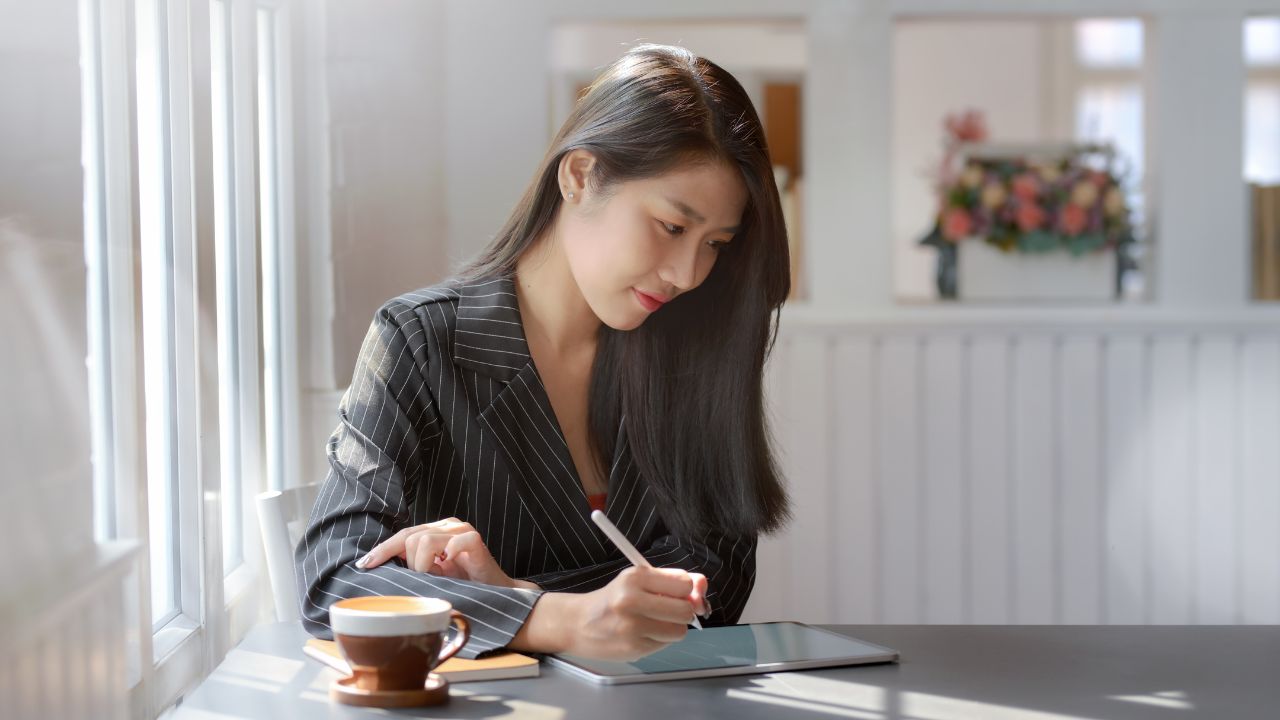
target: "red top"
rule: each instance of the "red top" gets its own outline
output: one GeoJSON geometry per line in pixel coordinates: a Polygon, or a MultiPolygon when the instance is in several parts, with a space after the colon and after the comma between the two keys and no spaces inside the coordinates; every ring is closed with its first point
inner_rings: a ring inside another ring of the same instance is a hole
{"type": "Polygon", "coordinates": [[[599,510],[603,512],[605,510],[607,498],[607,493],[599,493],[597,494],[591,494],[587,496],[588,502],[590,506],[593,510],[599,510]]]}

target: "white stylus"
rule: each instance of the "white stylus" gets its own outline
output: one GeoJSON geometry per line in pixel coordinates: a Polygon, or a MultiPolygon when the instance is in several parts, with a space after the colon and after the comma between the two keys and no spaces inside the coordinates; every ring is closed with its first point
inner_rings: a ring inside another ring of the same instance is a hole
{"type": "MultiPolygon", "coordinates": [[[[592,519],[633,565],[644,568],[652,568],[651,564],[613,524],[601,510],[593,510],[591,515],[592,519]]],[[[699,630],[703,629],[695,613],[692,623],[699,630]]]]}

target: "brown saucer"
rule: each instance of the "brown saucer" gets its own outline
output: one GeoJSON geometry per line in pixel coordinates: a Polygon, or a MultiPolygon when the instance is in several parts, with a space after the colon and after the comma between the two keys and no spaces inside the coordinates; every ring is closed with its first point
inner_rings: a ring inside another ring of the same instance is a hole
{"type": "Polygon", "coordinates": [[[424,687],[420,689],[393,691],[370,691],[357,688],[354,684],[355,680],[354,676],[347,676],[334,681],[330,688],[330,699],[343,704],[365,707],[393,708],[426,706],[446,703],[449,699],[449,683],[445,678],[435,673],[430,673],[424,687]]]}

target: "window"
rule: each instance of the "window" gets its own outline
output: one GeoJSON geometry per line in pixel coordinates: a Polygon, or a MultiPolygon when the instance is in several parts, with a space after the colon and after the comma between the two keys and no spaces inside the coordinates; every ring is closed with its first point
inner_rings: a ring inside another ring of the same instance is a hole
{"type": "Polygon", "coordinates": [[[1131,18],[1121,19],[1088,19],[1075,21],[1075,54],[1080,66],[1088,68],[1137,68],[1141,66],[1143,54],[1143,27],[1140,20],[1131,18]]]}
{"type": "Polygon", "coordinates": [[[1144,178],[1143,88],[1141,75],[1144,51],[1143,23],[1137,18],[1079,20],[1075,24],[1075,136],[1077,140],[1109,142],[1115,146],[1123,163],[1129,185],[1127,192],[1135,223],[1141,225],[1145,214],[1142,189],[1144,178]]]}
{"type": "Polygon", "coordinates": [[[283,119],[280,85],[287,69],[278,50],[285,10],[273,3],[213,1],[210,10],[215,249],[217,260],[219,361],[222,468],[222,554],[224,574],[228,575],[228,599],[233,597],[242,583],[234,574],[245,565],[254,528],[245,519],[254,517],[253,497],[259,490],[283,488],[294,434],[286,431],[293,413],[286,408],[295,400],[288,382],[292,343],[282,321],[292,284],[284,257],[292,257],[287,220],[288,183],[282,182],[286,143],[279,142],[283,119]]]}
{"type": "MultiPolygon", "coordinates": [[[[1146,226],[1144,127],[1144,87],[1142,74],[1145,50],[1143,21],[1134,17],[1075,20],[1073,105],[1075,110],[1074,136],[1077,140],[1110,143],[1117,151],[1117,171],[1122,179],[1133,224],[1139,231],[1146,226]]],[[[1146,280],[1139,264],[1143,247],[1140,243],[1130,248],[1130,256],[1121,258],[1121,284],[1123,296],[1129,298],[1142,297],[1146,280]]]]}
{"type": "Polygon", "coordinates": [[[1244,49],[1247,72],[1244,114],[1245,118],[1244,172],[1246,181],[1261,184],[1280,184],[1280,17],[1256,17],[1247,19],[1244,26],[1244,49]]]}
{"type": "Polygon", "coordinates": [[[296,426],[288,409],[294,402],[287,379],[297,375],[289,370],[293,354],[285,327],[285,318],[297,316],[288,311],[293,287],[285,260],[293,254],[286,243],[291,234],[285,231],[285,217],[281,212],[288,184],[281,182],[281,168],[287,166],[285,146],[278,140],[283,117],[279,88],[282,75],[279,48],[279,11],[270,7],[259,7],[257,14],[257,88],[260,234],[262,270],[263,383],[266,477],[268,489],[282,489],[292,483],[286,476],[286,468],[297,467],[290,459],[295,440],[288,428],[296,426]]]}
{"type": "MultiPolygon", "coordinates": [[[[94,539],[102,543],[119,537],[117,504],[118,436],[115,418],[128,403],[128,393],[116,393],[125,363],[112,339],[116,337],[132,337],[132,327],[119,327],[119,320],[130,321],[133,316],[112,312],[113,291],[132,291],[132,280],[121,273],[120,263],[111,262],[123,252],[129,258],[131,226],[120,227],[120,213],[108,213],[129,199],[120,194],[120,183],[112,183],[109,174],[113,167],[108,156],[108,144],[120,142],[121,134],[111,135],[104,107],[112,106],[107,98],[123,89],[105,87],[107,52],[99,30],[102,19],[96,2],[86,2],[81,5],[80,33],[82,90],[81,159],[84,175],[84,224],[86,253],[88,360],[94,501],[94,539]]],[[[125,297],[124,307],[132,307],[131,297],[125,297]]]]}
{"type": "Polygon", "coordinates": [[[1249,234],[1253,300],[1280,301],[1280,165],[1280,16],[1246,18],[1243,41],[1246,72],[1243,113],[1244,117],[1243,168],[1245,181],[1249,184],[1249,234]]]}
{"type": "Polygon", "coordinates": [[[157,631],[179,614],[181,601],[180,574],[180,540],[177,531],[179,469],[176,446],[177,399],[176,394],[176,348],[174,318],[174,242],[170,208],[170,152],[164,32],[164,4],[155,0],[138,0],[137,7],[136,112],[139,139],[137,165],[142,293],[142,320],[147,476],[147,495],[152,625],[157,631]]]}
{"type": "Polygon", "coordinates": [[[241,513],[233,511],[243,506],[242,489],[241,403],[242,393],[240,370],[241,332],[237,305],[240,293],[237,233],[236,200],[232,129],[234,122],[231,82],[232,58],[228,32],[232,22],[230,5],[220,0],[214,0],[210,5],[210,50],[214,196],[214,234],[215,240],[219,351],[219,400],[222,508],[222,565],[224,575],[239,567],[243,560],[243,522],[241,513]]]}
{"type": "Polygon", "coordinates": [[[279,48],[289,17],[284,0],[135,0],[131,3],[81,0],[86,245],[96,537],[138,539],[145,545],[128,636],[135,638],[128,676],[137,708],[152,717],[215,663],[258,617],[266,591],[251,500],[268,482],[282,486],[288,453],[272,450],[273,474],[264,471],[263,408],[273,420],[270,441],[280,446],[294,396],[289,388],[292,342],[281,321],[292,286],[288,168],[287,64],[279,48]]]}

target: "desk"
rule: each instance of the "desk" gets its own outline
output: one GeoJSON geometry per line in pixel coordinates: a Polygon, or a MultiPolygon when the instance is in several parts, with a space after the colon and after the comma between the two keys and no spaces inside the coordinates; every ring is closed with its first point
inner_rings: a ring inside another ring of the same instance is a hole
{"type": "Polygon", "coordinates": [[[834,625],[823,627],[901,651],[901,663],[621,686],[594,686],[544,664],[539,678],[456,684],[449,705],[400,711],[364,710],[329,703],[326,686],[339,675],[302,654],[306,634],[297,623],[279,623],[257,627],[172,714],[178,720],[369,718],[390,715],[415,717],[658,720],[727,717],[740,720],[789,717],[819,720],[830,718],[941,720],[986,719],[1064,720],[1086,718],[1172,720],[1192,718],[1280,718],[1280,626],[876,626],[834,625]]]}

